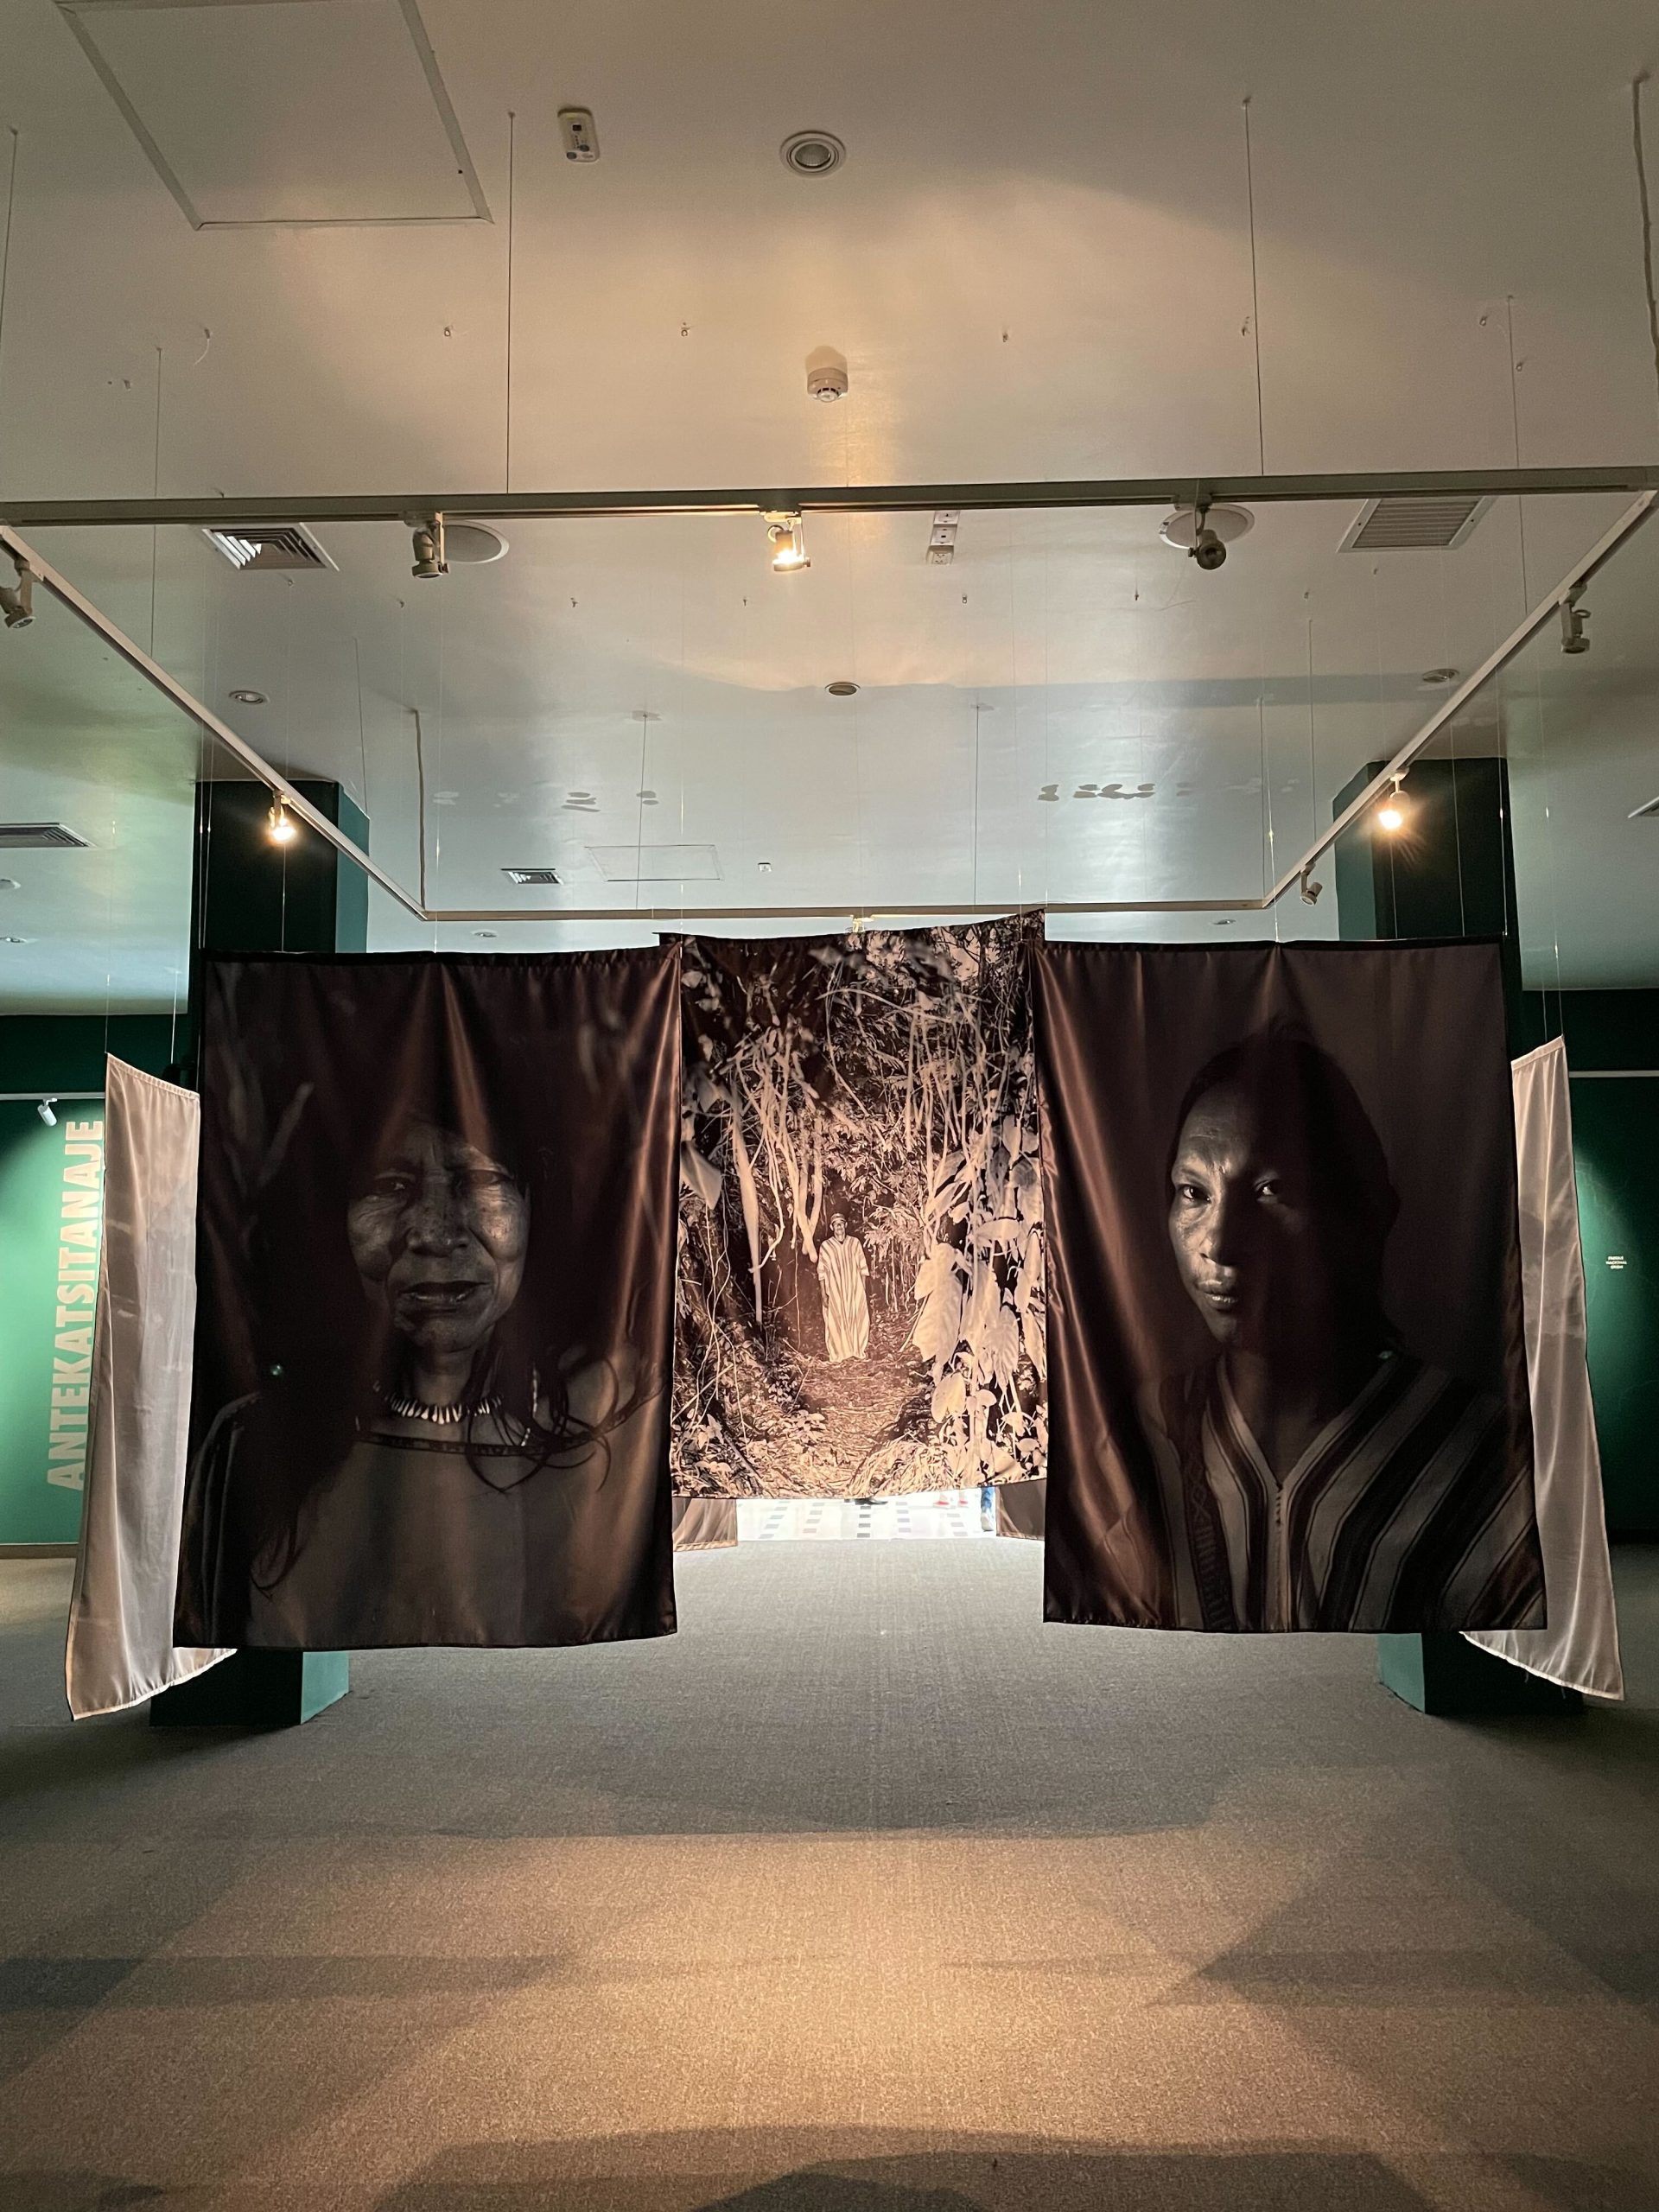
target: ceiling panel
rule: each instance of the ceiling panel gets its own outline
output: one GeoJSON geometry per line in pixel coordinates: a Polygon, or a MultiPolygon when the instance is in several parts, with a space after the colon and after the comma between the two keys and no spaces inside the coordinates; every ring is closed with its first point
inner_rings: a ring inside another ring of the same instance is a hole
{"type": "Polygon", "coordinates": [[[146,0],[59,0],[74,30],[158,169],[200,224],[345,223],[474,219],[475,204],[423,62],[419,16],[397,0],[186,0],[174,7],[146,0]]]}

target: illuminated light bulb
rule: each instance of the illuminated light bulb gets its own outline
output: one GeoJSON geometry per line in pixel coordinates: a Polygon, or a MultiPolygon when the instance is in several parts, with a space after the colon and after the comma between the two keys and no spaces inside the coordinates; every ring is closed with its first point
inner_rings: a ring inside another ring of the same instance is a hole
{"type": "Polygon", "coordinates": [[[768,517],[767,535],[772,550],[771,566],[775,573],[785,574],[802,570],[811,565],[804,550],[803,523],[799,514],[775,514],[768,517]]]}
{"type": "Polygon", "coordinates": [[[1389,834],[1396,833],[1404,827],[1405,813],[1395,798],[1390,800],[1379,808],[1376,819],[1380,827],[1389,834]]]}
{"type": "Polygon", "coordinates": [[[283,801],[278,798],[273,803],[268,813],[268,836],[270,842],[281,845],[292,842],[296,834],[295,825],[287,815],[283,801]]]}

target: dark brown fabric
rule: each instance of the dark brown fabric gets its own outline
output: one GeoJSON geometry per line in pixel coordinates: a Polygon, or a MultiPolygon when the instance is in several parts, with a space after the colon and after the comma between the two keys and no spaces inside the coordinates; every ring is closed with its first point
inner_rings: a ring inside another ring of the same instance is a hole
{"type": "Polygon", "coordinates": [[[1032,954],[1048,1238],[1050,1440],[1045,1605],[1051,1619],[1157,1627],[1416,1630],[1536,1625],[1542,1618],[1518,1257],[1514,1128],[1496,945],[1148,947],[1042,944],[1032,954]]]}
{"type": "Polygon", "coordinates": [[[541,957],[357,956],[208,961],[204,967],[199,1319],[177,1625],[182,1642],[331,1649],[399,1643],[557,1644],[664,1634],[674,1629],[668,1454],[679,1074],[677,948],[541,957]]]}
{"type": "Polygon", "coordinates": [[[1046,1482],[1046,1477],[1001,1484],[995,1491],[996,1534],[1000,1536],[1042,1541],[1045,1533],[1046,1482]]]}

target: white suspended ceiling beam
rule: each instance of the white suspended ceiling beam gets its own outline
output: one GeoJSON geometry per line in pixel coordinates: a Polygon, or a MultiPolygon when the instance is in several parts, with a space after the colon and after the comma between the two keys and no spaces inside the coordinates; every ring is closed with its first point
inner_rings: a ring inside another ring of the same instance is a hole
{"type": "Polygon", "coordinates": [[[441,514],[448,519],[512,520],[818,513],[927,512],[943,509],[990,511],[1386,499],[1401,498],[1631,495],[1659,488],[1659,463],[1617,467],[1200,476],[986,483],[626,491],[449,492],[276,498],[76,499],[0,499],[0,521],[22,530],[131,524],[233,528],[252,524],[410,522],[441,514]]]}

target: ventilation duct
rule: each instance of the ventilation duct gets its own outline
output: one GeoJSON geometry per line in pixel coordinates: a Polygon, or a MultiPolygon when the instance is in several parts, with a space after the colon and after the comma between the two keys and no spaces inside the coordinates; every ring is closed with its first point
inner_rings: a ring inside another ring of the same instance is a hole
{"type": "Polygon", "coordinates": [[[1340,550],[1366,552],[1389,550],[1453,550],[1464,543],[1492,503],[1491,498],[1471,494],[1424,495],[1383,498],[1367,502],[1344,538],[1340,550]]]}
{"type": "Polygon", "coordinates": [[[274,526],[250,524],[230,528],[207,527],[202,534],[235,569],[241,572],[278,570],[334,570],[336,565],[306,527],[297,524],[274,526]]]}
{"type": "Polygon", "coordinates": [[[0,849],[86,849],[89,841],[60,823],[0,823],[0,849]]]}

